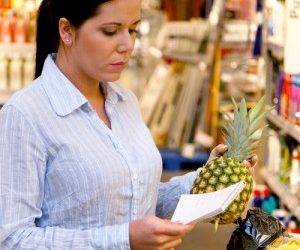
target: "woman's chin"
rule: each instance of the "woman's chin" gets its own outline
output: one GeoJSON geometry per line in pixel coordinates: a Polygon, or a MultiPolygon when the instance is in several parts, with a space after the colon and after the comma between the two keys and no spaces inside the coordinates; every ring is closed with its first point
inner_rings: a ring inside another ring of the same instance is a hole
{"type": "Polygon", "coordinates": [[[104,77],[103,76],[101,81],[108,82],[112,82],[116,81],[120,79],[121,73],[112,73],[114,74],[110,74],[104,77]]]}

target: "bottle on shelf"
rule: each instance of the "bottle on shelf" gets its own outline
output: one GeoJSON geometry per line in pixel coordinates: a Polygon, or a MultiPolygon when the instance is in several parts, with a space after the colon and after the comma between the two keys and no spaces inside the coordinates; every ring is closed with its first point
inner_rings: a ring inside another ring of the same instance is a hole
{"type": "Polygon", "coordinates": [[[284,72],[280,72],[278,78],[277,85],[276,89],[277,89],[276,97],[278,101],[277,104],[277,113],[293,124],[300,125],[300,76],[298,75],[288,74],[284,72]]]}
{"type": "Polygon", "coordinates": [[[34,78],[35,70],[35,66],[34,53],[30,52],[25,55],[23,65],[23,86],[24,86],[31,82],[34,78]]]}
{"type": "Polygon", "coordinates": [[[0,91],[7,90],[8,86],[8,59],[5,53],[0,53],[0,91]]]}
{"type": "Polygon", "coordinates": [[[283,84],[283,88],[281,94],[281,115],[286,119],[288,119],[289,115],[289,101],[291,93],[291,76],[290,74],[286,74],[284,75],[283,84]]]}
{"type": "Polygon", "coordinates": [[[297,82],[299,77],[295,75],[292,75],[291,84],[291,92],[289,102],[289,118],[290,122],[295,123],[296,123],[296,117],[297,107],[297,103],[296,88],[296,82],[297,82]]]}
{"type": "Polygon", "coordinates": [[[7,9],[11,7],[11,4],[10,6],[11,2],[10,0],[0,0],[0,9],[7,9]]]}
{"type": "Polygon", "coordinates": [[[281,153],[281,136],[275,130],[271,129],[269,129],[268,135],[269,133],[268,142],[268,156],[269,154],[268,161],[268,171],[277,175],[278,175],[280,171],[281,153]]]}
{"type": "Polygon", "coordinates": [[[28,23],[25,17],[25,15],[23,15],[19,12],[18,11],[15,24],[14,35],[14,42],[19,43],[24,43],[28,41],[27,36],[26,38],[27,33],[26,31],[28,27],[28,23]]]}
{"type": "Polygon", "coordinates": [[[300,125],[300,79],[299,75],[296,79],[295,77],[294,88],[294,94],[293,92],[294,98],[294,102],[295,122],[299,127],[300,125]]]}
{"type": "Polygon", "coordinates": [[[16,9],[20,9],[24,7],[24,0],[11,0],[11,8],[16,9]]]}
{"type": "Polygon", "coordinates": [[[279,173],[279,177],[281,182],[286,184],[290,183],[291,162],[291,154],[290,143],[289,138],[283,137],[281,137],[281,159],[279,173]]]}
{"type": "Polygon", "coordinates": [[[296,147],[292,150],[291,170],[290,177],[290,185],[291,191],[293,194],[297,194],[300,190],[300,146],[296,147]]]}
{"type": "Polygon", "coordinates": [[[23,80],[22,79],[22,61],[20,53],[13,53],[9,64],[9,89],[12,90],[17,90],[21,89],[23,80]]]}
{"type": "Polygon", "coordinates": [[[0,24],[1,25],[0,30],[1,30],[0,37],[0,43],[11,43],[13,40],[14,21],[14,18],[11,11],[5,11],[2,16],[0,24]]]}
{"type": "Polygon", "coordinates": [[[28,23],[26,31],[27,35],[26,33],[27,41],[30,43],[34,43],[36,39],[36,12],[34,11],[30,12],[29,11],[28,19],[28,23]]]}

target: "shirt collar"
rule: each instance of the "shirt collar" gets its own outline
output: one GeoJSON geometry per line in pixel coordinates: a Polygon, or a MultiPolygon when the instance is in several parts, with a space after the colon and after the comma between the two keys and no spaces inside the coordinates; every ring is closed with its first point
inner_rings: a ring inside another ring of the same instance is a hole
{"type": "MultiPolygon", "coordinates": [[[[60,70],[55,63],[56,54],[49,54],[45,61],[41,76],[43,80],[43,85],[44,89],[55,112],[60,116],[65,116],[69,114],[83,105],[88,103],[88,100],[60,70]]],[[[125,101],[126,99],[122,89],[117,84],[113,83],[100,83],[105,93],[105,99],[115,105],[118,101],[125,101]]]]}
{"type": "Polygon", "coordinates": [[[106,100],[107,101],[113,104],[115,104],[120,101],[125,101],[126,99],[124,91],[120,87],[118,84],[111,82],[107,83],[102,81],[101,86],[104,92],[106,100]]]}

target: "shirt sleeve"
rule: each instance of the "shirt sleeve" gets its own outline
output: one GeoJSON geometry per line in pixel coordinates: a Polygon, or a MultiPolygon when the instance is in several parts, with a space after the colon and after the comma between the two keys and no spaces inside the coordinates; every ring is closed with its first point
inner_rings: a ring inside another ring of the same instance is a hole
{"type": "Polygon", "coordinates": [[[42,217],[42,208],[44,190],[47,158],[46,147],[40,137],[36,129],[21,113],[18,109],[10,105],[3,107],[0,112],[0,249],[17,249],[36,250],[53,249],[57,250],[76,249],[84,250],[99,249],[130,249],[129,242],[129,223],[117,225],[105,226],[86,230],[61,228],[57,226],[41,228],[36,226],[35,219],[42,217]]]}
{"type": "Polygon", "coordinates": [[[162,218],[166,218],[172,215],[175,210],[176,207],[180,197],[182,194],[186,194],[190,193],[191,188],[194,181],[197,176],[197,174],[201,171],[201,167],[196,171],[190,172],[182,176],[174,177],[170,179],[170,181],[163,183],[160,184],[158,195],[158,199],[156,209],[156,214],[157,216],[162,218]]]}

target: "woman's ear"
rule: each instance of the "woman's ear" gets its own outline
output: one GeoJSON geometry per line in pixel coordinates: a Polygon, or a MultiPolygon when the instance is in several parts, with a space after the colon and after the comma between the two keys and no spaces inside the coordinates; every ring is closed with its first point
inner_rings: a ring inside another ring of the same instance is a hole
{"type": "Polygon", "coordinates": [[[74,31],[73,27],[70,23],[66,18],[60,18],[59,21],[59,30],[60,38],[62,42],[65,46],[71,46],[73,42],[75,34],[74,31]]]}

